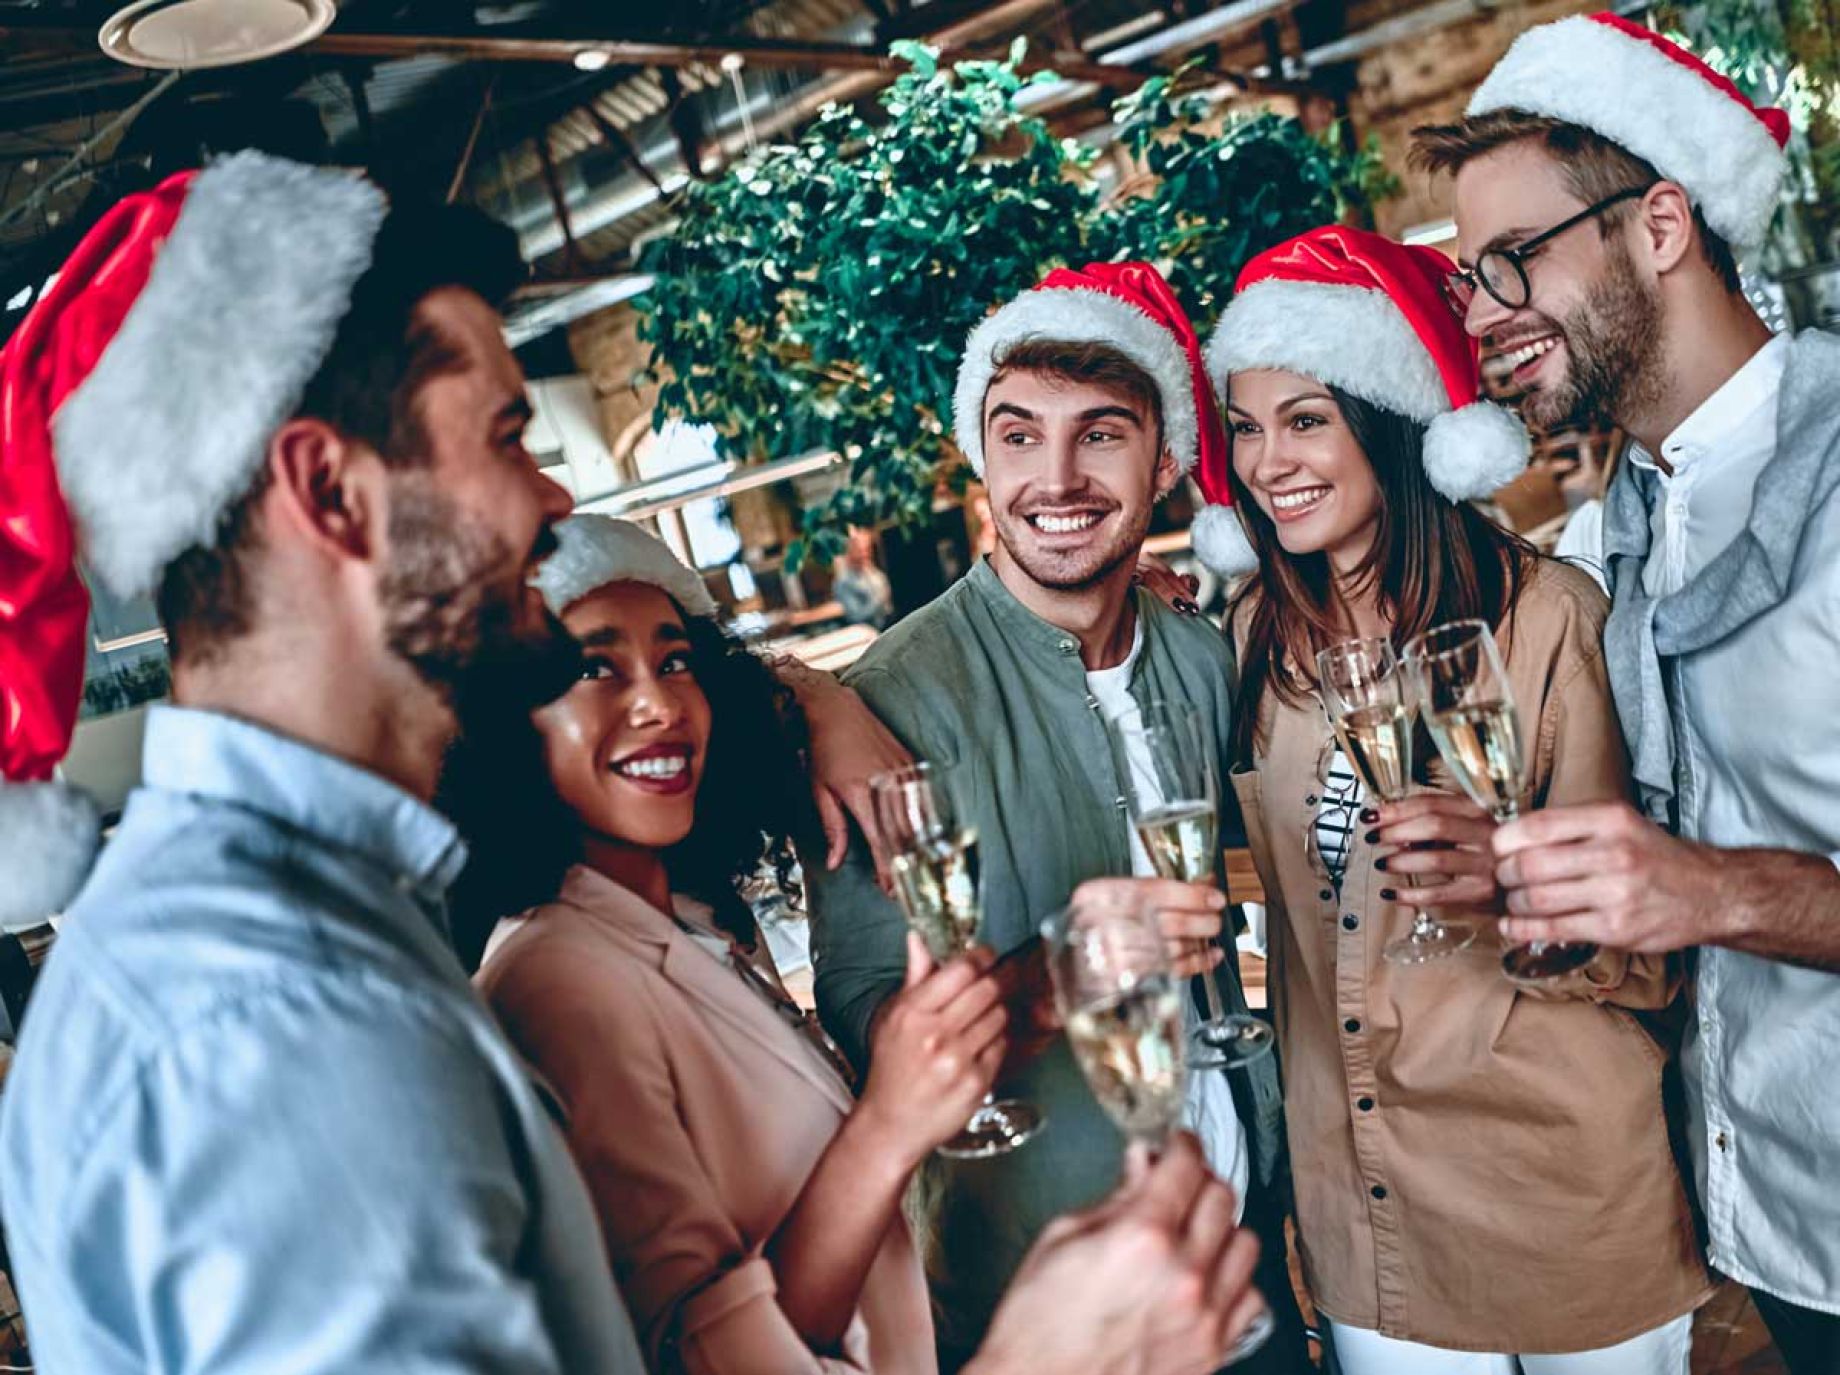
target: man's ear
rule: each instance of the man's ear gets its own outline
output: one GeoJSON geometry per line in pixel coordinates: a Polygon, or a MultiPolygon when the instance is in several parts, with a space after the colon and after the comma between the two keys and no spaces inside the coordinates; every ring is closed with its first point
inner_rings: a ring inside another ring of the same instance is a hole
{"type": "Polygon", "coordinates": [[[385,507],[382,498],[383,462],[371,447],[347,436],[331,424],[311,416],[288,420],[269,441],[268,464],[271,483],[270,515],[329,558],[369,559],[380,550],[385,507]]]}
{"type": "Polygon", "coordinates": [[[1160,501],[1168,495],[1180,481],[1184,474],[1182,466],[1171,452],[1166,447],[1160,454],[1155,473],[1154,493],[1156,500],[1160,501]]]}
{"type": "Polygon", "coordinates": [[[1685,191],[1673,182],[1661,180],[1638,202],[1637,225],[1642,249],[1652,270],[1658,275],[1669,272],[1694,250],[1695,222],[1691,203],[1685,191]]]}

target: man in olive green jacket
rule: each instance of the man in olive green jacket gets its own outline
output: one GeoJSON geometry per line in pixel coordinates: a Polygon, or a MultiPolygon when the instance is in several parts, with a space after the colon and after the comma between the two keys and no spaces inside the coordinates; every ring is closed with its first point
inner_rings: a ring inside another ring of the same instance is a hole
{"type": "MultiPolygon", "coordinates": [[[[987,482],[1000,547],[946,593],[893,628],[853,667],[846,680],[916,756],[954,765],[955,790],[977,831],[985,910],[982,940],[999,952],[1010,995],[1012,1051],[1002,1088],[1044,1112],[1048,1126],[1020,1150],[993,1160],[931,1164],[929,1247],[943,1369],[955,1370],[975,1347],[1002,1290],[1031,1241],[1054,1216],[1100,1198],[1118,1178],[1123,1141],[1090,1094],[1054,1021],[1037,930],[1085,879],[1149,872],[1131,834],[1123,782],[1112,760],[1103,701],[1183,701],[1195,706],[1223,779],[1233,672],[1231,647],[1213,624],[1137,591],[1132,582],[1153,504],[1179,480],[1202,442],[1224,443],[1187,323],[1159,280],[1117,280],[1130,265],[1058,274],[974,331],[960,375],[957,440],[987,482]]],[[[1278,1334],[1249,1370],[1292,1370],[1301,1362],[1301,1328],[1285,1274],[1282,1220],[1286,1176],[1277,1068],[1269,1057],[1240,1072],[1196,1071],[1187,1109],[1217,1171],[1243,1187],[1246,1221],[1262,1234],[1261,1286],[1280,1321],[1278,1334]]],[[[877,1012],[902,981],[905,924],[899,908],[882,892],[860,836],[841,869],[811,876],[817,1002],[826,1026],[861,1064],[877,1012]]],[[[1212,971],[1230,1011],[1246,1008],[1230,939],[1220,934],[1221,891],[1165,884],[1165,932],[1197,932],[1215,940],[1212,971]]]]}

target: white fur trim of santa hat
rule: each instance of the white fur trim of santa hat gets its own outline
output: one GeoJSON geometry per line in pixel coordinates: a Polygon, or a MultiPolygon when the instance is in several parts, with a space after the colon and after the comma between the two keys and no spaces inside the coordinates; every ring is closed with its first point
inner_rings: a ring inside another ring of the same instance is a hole
{"type": "Polygon", "coordinates": [[[93,802],[84,793],[64,783],[0,783],[0,861],[6,876],[0,887],[0,925],[15,926],[41,921],[64,910],[81,887],[93,864],[100,837],[100,816],[93,802]]]}
{"type": "Polygon", "coordinates": [[[1480,399],[1453,411],[1448,387],[1423,342],[1387,294],[1378,288],[1269,279],[1247,286],[1229,302],[1205,348],[1209,377],[1224,397],[1232,372],[1271,368],[1309,376],[1427,426],[1424,450],[1425,473],[1436,490],[1454,502],[1488,497],[1520,473],[1531,454],[1531,440],[1520,420],[1502,407],[1480,399]]]}
{"type": "Polygon", "coordinates": [[[685,614],[712,619],[719,617],[719,608],[699,576],[680,561],[664,542],[631,521],[593,514],[569,516],[554,527],[560,547],[540,565],[533,580],[550,610],[558,616],[578,600],[614,582],[631,581],[657,587],[673,599],[685,614]]]}
{"type": "Polygon", "coordinates": [[[1510,108],[1588,128],[1652,164],[1663,176],[1681,185],[1699,206],[1708,224],[1736,247],[1757,245],[1767,233],[1787,166],[1783,150],[1756,114],[1697,72],[1644,41],[1590,16],[1573,16],[1523,32],[1477,90],[1466,109],[1471,117],[1510,108]]]}
{"type": "Polygon", "coordinates": [[[1186,353],[1171,332],[1147,314],[1119,298],[1097,290],[1066,287],[1036,288],[1014,299],[976,326],[968,337],[955,388],[954,409],[955,441],[980,478],[984,473],[983,412],[988,388],[1010,352],[1023,342],[1096,343],[1112,346],[1145,370],[1155,382],[1161,406],[1164,446],[1184,473],[1193,465],[1198,449],[1198,428],[1193,379],[1186,353]]]}
{"type": "Polygon", "coordinates": [[[269,438],[298,405],[306,385],[328,355],[356,283],[370,264],[375,237],[388,209],[383,192],[355,173],[312,167],[251,151],[218,160],[197,175],[144,287],[92,372],[61,407],[52,424],[60,485],[77,527],[87,567],[112,591],[126,598],[150,590],[167,564],[189,547],[211,542],[222,514],[248,491],[262,468],[269,438]]]}

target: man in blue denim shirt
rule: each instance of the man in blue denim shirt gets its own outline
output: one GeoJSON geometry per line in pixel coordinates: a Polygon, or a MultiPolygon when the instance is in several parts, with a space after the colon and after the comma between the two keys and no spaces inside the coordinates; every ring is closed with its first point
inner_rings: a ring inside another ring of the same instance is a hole
{"type": "MultiPolygon", "coordinates": [[[[131,204],[135,225],[161,214],[160,195],[184,190],[176,225],[162,226],[150,274],[101,362],[58,413],[55,461],[92,564],[122,591],[156,586],[173,653],[175,707],[150,716],[144,775],[100,864],[69,910],[30,1007],[0,1115],[0,1199],[35,1358],[46,1371],[641,1372],[582,1184],[536,1091],[472,992],[448,943],[443,893],[465,856],[452,827],[426,804],[463,704],[518,682],[533,705],[568,682],[576,654],[525,582],[570,502],[523,450],[524,382],[490,303],[521,271],[509,233],[466,213],[387,210],[376,188],[349,176],[243,154],[131,204]],[[132,507],[128,529],[86,512],[99,482],[132,507]],[[145,469],[188,514],[179,529],[155,492],[138,502],[145,469]]],[[[54,350],[93,300],[79,287],[34,334],[54,350]]],[[[106,266],[116,279],[139,268],[130,241],[106,266]]]]}

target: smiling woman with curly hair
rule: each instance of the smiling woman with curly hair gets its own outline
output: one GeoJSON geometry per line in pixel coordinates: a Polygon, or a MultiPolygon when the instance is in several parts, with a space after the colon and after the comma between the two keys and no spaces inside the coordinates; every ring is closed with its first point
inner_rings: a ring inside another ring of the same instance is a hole
{"type": "Polygon", "coordinates": [[[581,680],[520,732],[479,735],[455,762],[445,800],[477,850],[459,903],[471,912],[530,908],[494,940],[478,980],[510,1036],[566,1109],[568,1138],[594,1199],[614,1269],[656,1369],[734,1375],[738,1372],[855,1369],[932,1375],[935,1357],[925,1285],[898,1203],[914,1167],[962,1126],[989,1086],[1002,1053],[1004,1017],[984,953],[935,969],[915,944],[905,986],[877,1027],[874,1068],[856,1101],[846,1069],[783,990],[736,885],[769,857],[787,870],[793,838],[816,829],[801,756],[802,718],[768,667],[723,633],[702,583],[654,538],[629,523],[591,516],[567,520],[539,580],[546,600],[584,647],[581,680]]]}

